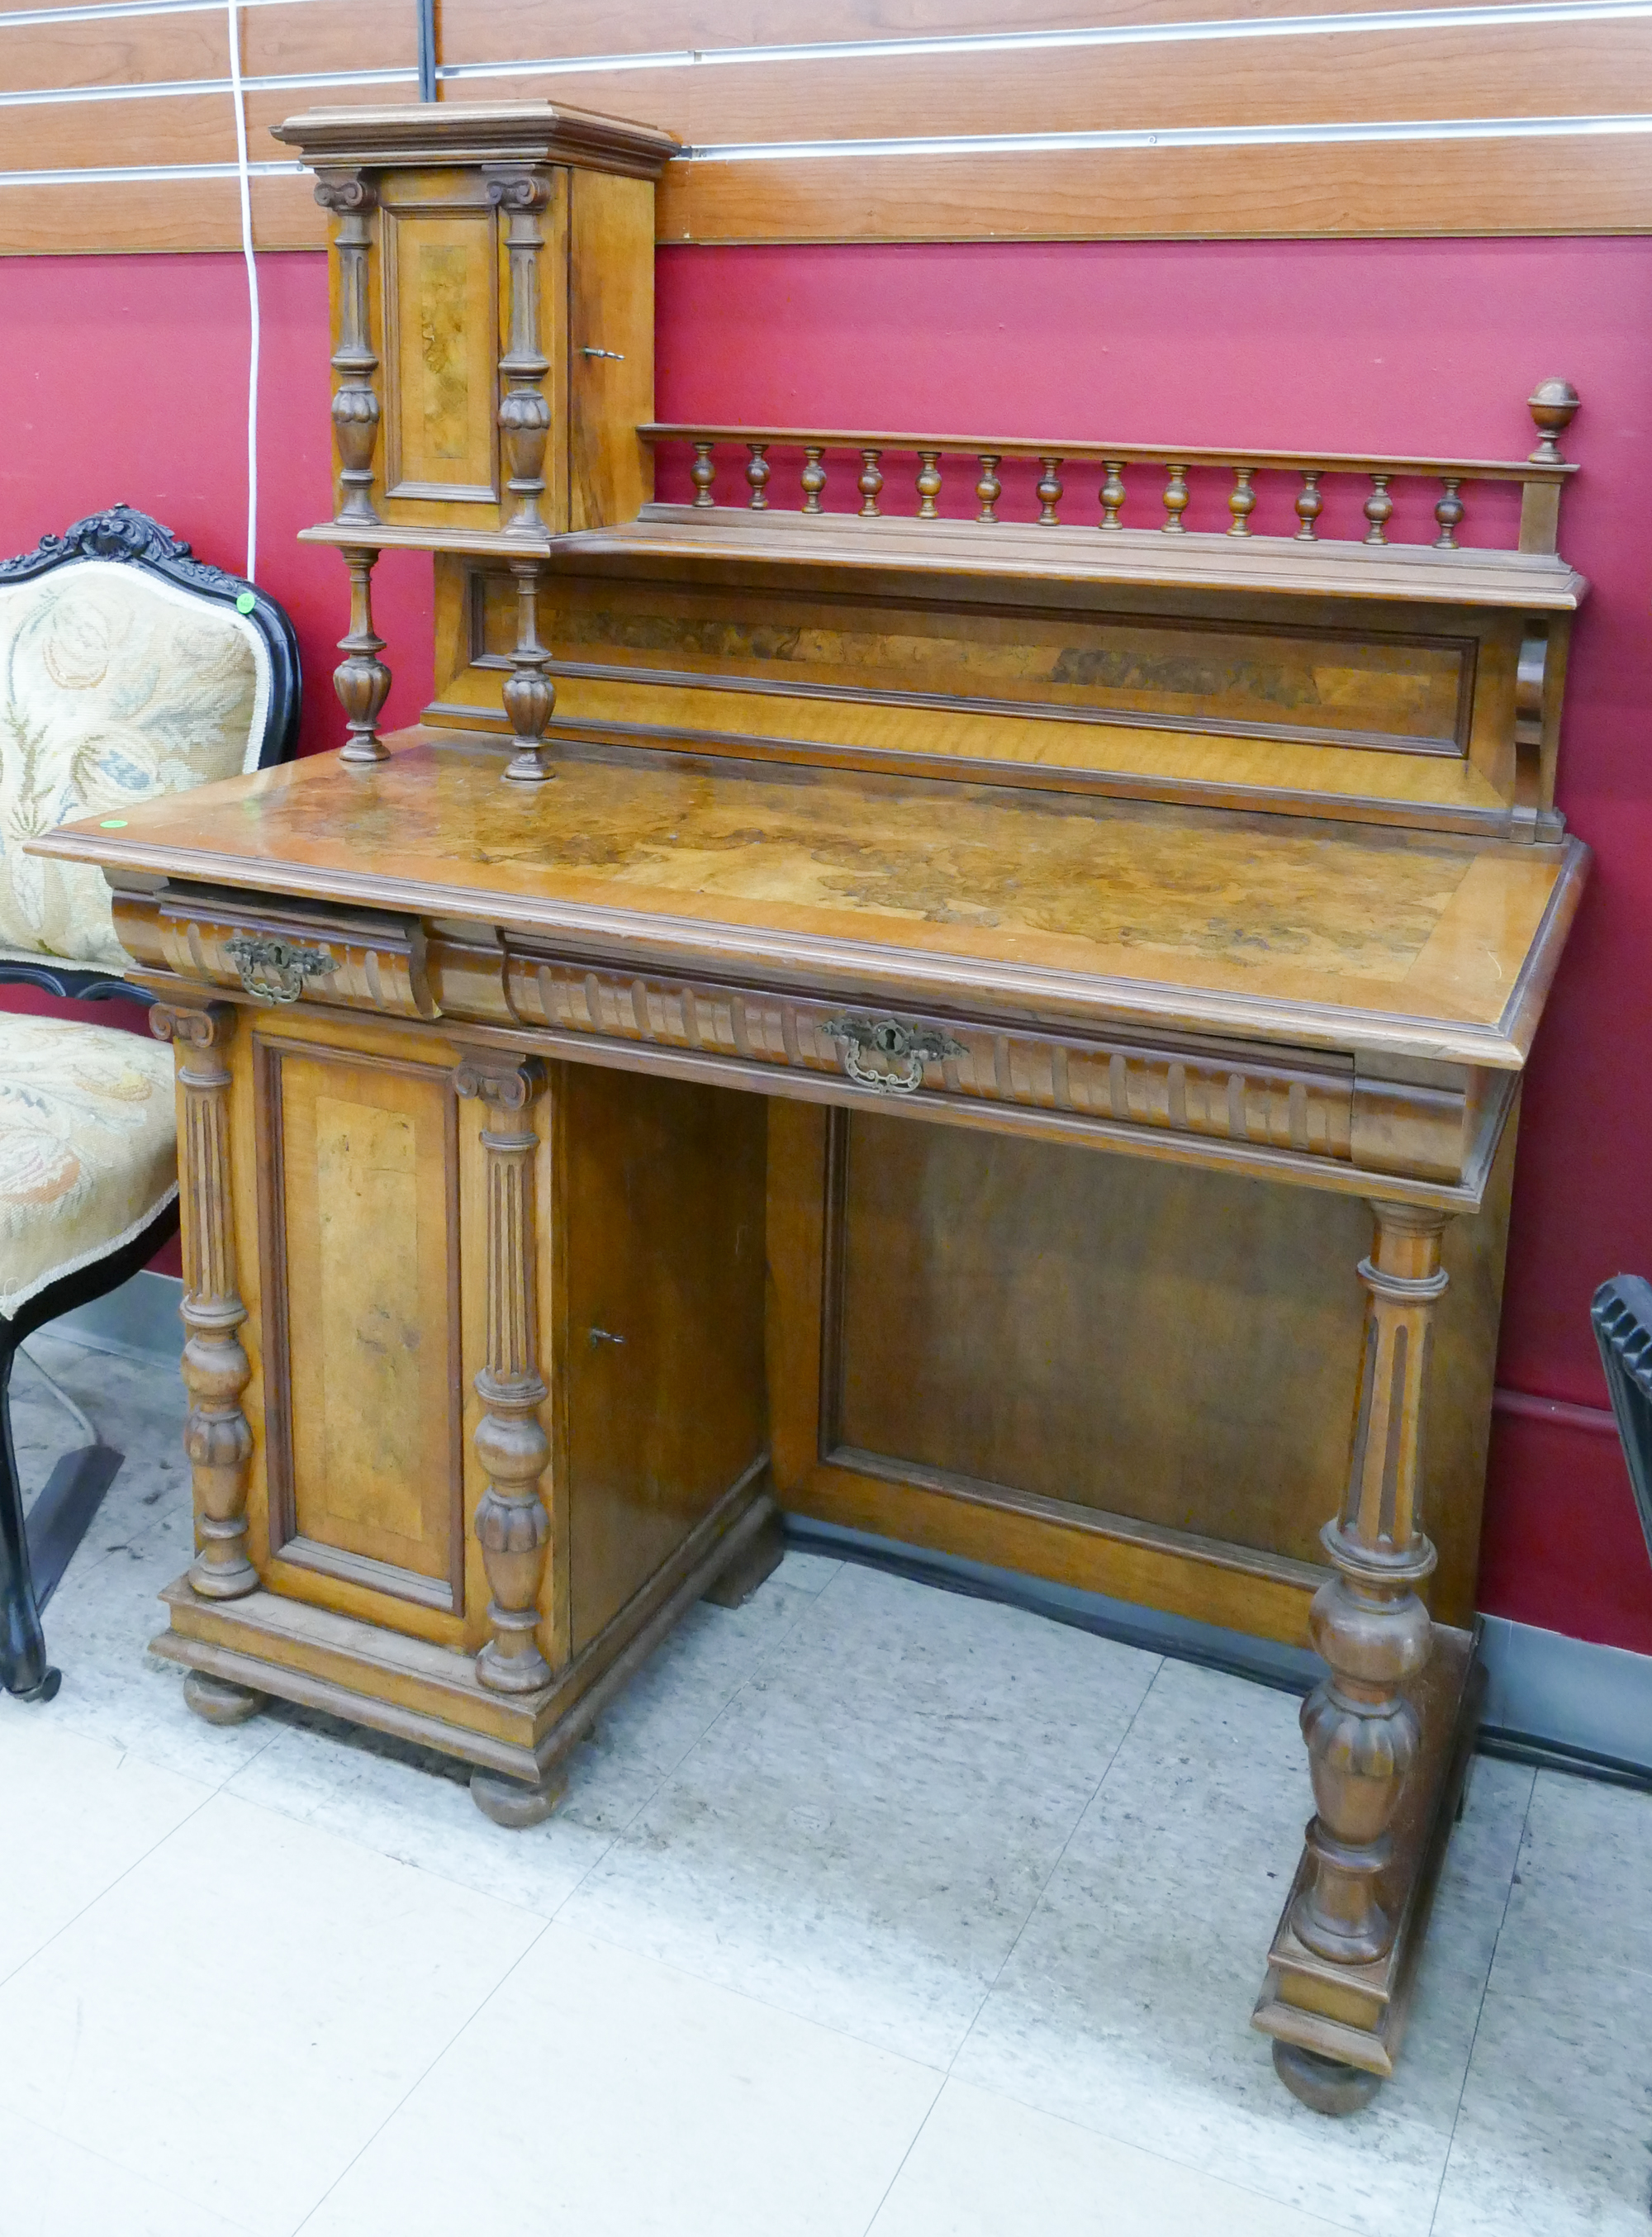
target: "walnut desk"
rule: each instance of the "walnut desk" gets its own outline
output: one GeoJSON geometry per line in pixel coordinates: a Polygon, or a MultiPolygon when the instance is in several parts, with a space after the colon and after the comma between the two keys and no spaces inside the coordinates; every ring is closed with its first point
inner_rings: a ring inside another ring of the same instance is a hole
{"type": "MultiPolygon", "coordinates": [[[[989,780],[563,736],[550,782],[510,786],[497,736],[444,723],[405,733],[365,768],[329,755],[54,835],[44,850],[105,864],[119,925],[180,1061],[193,1465],[202,1546],[159,1641],[229,1713],[269,1693],[325,1706],[469,1758],[485,1807],[526,1818],[550,1804],[559,1759],[681,1607],[761,1545],[771,1481],[805,1506],[822,1466],[864,1473],[839,1423],[866,1395],[819,1389],[843,1344],[829,1325],[865,1311],[902,1373],[902,1335],[868,1303],[884,1239],[906,1305],[912,1239],[877,1214],[877,1186],[915,1176],[975,1276],[1004,1207],[950,1192],[960,1167],[913,1165],[909,1145],[944,1138],[1055,1161],[1057,1211],[1090,1170],[1198,1183],[1201,1196],[1157,1195],[1115,1279],[1142,1290],[1149,1403],[1183,1402],[1155,1261],[1175,1270],[1196,1353],[1270,1317],[1287,1409],[1325,1410],[1325,1372],[1293,1369],[1283,1347],[1315,1347],[1320,1245],[1299,1206],[1374,1207],[1359,1375],[1329,1316],[1347,1490],[1317,1561],[1279,1554],[1280,1518],[1228,1493],[1225,1522],[1175,1528],[1114,1480],[1116,1512],[1079,1508],[1109,1588],[1319,1646],[1333,1673],[1304,1711],[1317,1811],[1257,2008],[1288,2083],[1315,2103],[1346,2107],[1390,2069],[1472,1721],[1472,1548],[1517,1086],[1587,863],[1575,840],[1208,805],[989,780]],[[1436,1551],[1419,1527],[1422,1414],[1433,1323],[1449,1320],[1445,1236],[1456,1218],[1462,1311],[1441,1351],[1466,1389],[1437,1528],[1451,1550],[1445,1623],[1424,1603],[1436,1551]],[[874,1181],[859,1232],[826,1234],[864,1156],[874,1181]],[[1201,1292],[1201,1255],[1230,1270],[1201,1292]]],[[[912,1497],[988,1505],[1004,1437],[988,1398],[970,1475],[909,1467],[912,1497]]],[[[1267,1483],[1267,1395],[1199,1378],[1237,1409],[1254,1479],[1267,1483]]],[[[1053,1517],[1060,1502],[1000,1488],[1008,1517],[1053,1517]]],[[[883,1521],[918,1536],[885,1466],[883,1521]]],[[[1103,1327],[1070,1339],[1129,1364],[1103,1327]]],[[[1481,642],[1480,690],[1511,690],[1481,642]]]]}
{"type": "Polygon", "coordinates": [[[776,1557],[775,1503],[1320,1650],[1330,1672],[1303,1711],[1315,1811],[1255,2010],[1287,2086],[1324,2110],[1348,2109],[1390,2072],[1476,1716],[1475,1575],[1519,1081],[1587,867],[1553,804],[1570,623],[1585,587],[1556,550],[1573,391],[1549,380],[1530,399],[1540,440],[1524,459],[1422,459],[654,422],[652,186],[676,143],[651,128],[537,102],[318,111],[284,124],[333,218],[334,517],[306,532],[349,569],[342,752],[53,834],[39,848],[105,866],[123,940],[176,1049],[196,1561],[168,1592],[168,1653],[203,1715],[247,1715],[270,1693],[322,1706],[469,1759],[479,1805],[506,1824],[543,1816],[579,1734],[695,1595],[739,1593],[776,1557]],[[372,570],[393,545],[435,555],[437,693],[418,729],[386,742],[372,570]],[[657,456],[688,502],[655,501],[657,456]]]}

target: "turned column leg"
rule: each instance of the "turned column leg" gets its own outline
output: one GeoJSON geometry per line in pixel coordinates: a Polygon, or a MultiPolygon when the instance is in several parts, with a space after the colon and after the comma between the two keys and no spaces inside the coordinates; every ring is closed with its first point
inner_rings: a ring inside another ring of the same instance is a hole
{"type": "MultiPolygon", "coordinates": [[[[1358,1270],[1368,1292],[1359,1385],[1346,1493],[1340,1514],[1321,1534],[1335,1577],[1316,1594],[1310,1617],[1310,1636],[1330,1670],[1300,1712],[1317,1808],[1306,1838],[1313,1872],[1293,1909],[1290,1925],[1300,1941],[1318,1957],[1353,1966],[1383,1957],[1391,1947],[1396,1926],[1378,1901],[1376,1882],[1391,1858],[1389,1830],[1420,1740],[1418,1719],[1402,1689],[1428,1665],[1433,1640],[1430,1617],[1415,1588],[1435,1567],[1436,1552],[1419,1526],[1424,1414],[1434,1310],[1449,1281],[1440,1262],[1446,1214],[1387,1203],[1376,1204],[1374,1250],[1358,1270]]],[[[1308,2083],[1326,2086],[1351,2069],[1277,2042],[1274,2059],[1288,2084],[1314,2102],[1308,2083]]]]}
{"type": "Polygon", "coordinates": [[[352,583],[350,631],[338,643],[346,658],[334,671],[334,686],[346,717],[347,739],[339,756],[346,763],[372,764],[389,757],[378,733],[378,721],[391,686],[391,673],[378,657],[385,646],[373,627],[371,595],[371,574],[379,555],[376,548],[351,546],[343,549],[352,583]]]}
{"type": "MultiPolygon", "coordinates": [[[[193,1590],[208,1599],[236,1599],[257,1589],[260,1580],[249,1555],[247,1501],[253,1436],[240,1402],[252,1370],[239,1334],[247,1315],[239,1291],[230,1177],[228,1094],[232,1079],[220,1053],[236,1023],[234,1006],[214,1002],[196,1010],[157,1005],[149,1013],[152,1031],[174,1046],[181,1104],[179,1171],[184,1292],[181,1316],[188,1331],[181,1369],[191,1402],[183,1437],[191,1473],[199,1551],[188,1575],[193,1590]]],[[[192,1706],[213,1722],[237,1721],[263,1705],[260,1694],[193,1673],[185,1688],[192,1706]]]]}
{"type": "Polygon", "coordinates": [[[517,584],[517,638],[511,655],[512,672],[502,689],[504,708],[517,737],[516,751],[503,773],[512,782],[532,783],[547,781],[554,775],[545,734],[555,704],[555,687],[546,671],[551,657],[537,636],[537,591],[543,569],[536,561],[512,560],[510,570],[517,584]]]}
{"type": "MultiPolygon", "coordinates": [[[[464,1061],[454,1077],[457,1093],[484,1099],[490,1122],[480,1135],[486,1162],[486,1360],[474,1383],[484,1412],[473,1442],[488,1481],[474,1523],[491,1594],[488,1614],[492,1633],[475,1660],[477,1679],[492,1691],[514,1695],[536,1692],[552,1677],[537,1641],[540,1597],[550,1534],[550,1520],[537,1488],[550,1456],[537,1415],[547,1392],[537,1363],[534,1104],[544,1082],[537,1060],[477,1055],[464,1061]]],[[[535,1786],[477,1770],[471,1784],[477,1805],[500,1823],[527,1825],[548,1815],[563,1787],[559,1773],[535,1786]]]]}

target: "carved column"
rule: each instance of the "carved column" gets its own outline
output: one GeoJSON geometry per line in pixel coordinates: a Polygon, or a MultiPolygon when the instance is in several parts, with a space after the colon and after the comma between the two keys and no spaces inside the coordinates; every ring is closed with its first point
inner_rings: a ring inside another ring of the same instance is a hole
{"type": "Polygon", "coordinates": [[[339,220],[336,237],[339,282],[338,342],[330,363],[340,379],[332,406],[342,492],[339,521],[377,525],[378,518],[372,502],[372,467],[381,409],[372,380],[380,361],[372,347],[369,277],[372,213],[378,205],[373,184],[359,171],[331,170],[319,173],[314,191],[317,201],[339,220]]]}
{"type": "Polygon", "coordinates": [[[351,582],[351,617],[349,632],[338,644],[346,657],[334,672],[335,689],[346,717],[347,737],[339,758],[349,764],[372,764],[389,757],[378,733],[378,721],[391,685],[391,672],[378,657],[385,646],[373,627],[371,597],[371,576],[379,553],[376,548],[351,546],[344,550],[351,582]]]}
{"type": "Polygon", "coordinates": [[[550,1520],[537,1490],[550,1454],[536,1411],[548,1394],[537,1365],[536,1283],[533,1105],[543,1085],[543,1067],[534,1059],[477,1054],[463,1061],[454,1077],[458,1095],[483,1099],[490,1122],[480,1135],[486,1159],[486,1361],[474,1384],[484,1409],[474,1445],[489,1481],[475,1518],[491,1594],[489,1617],[494,1633],[476,1660],[477,1679],[494,1691],[514,1694],[535,1692],[552,1675],[537,1644],[538,1605],[550,1535],[550,1520]]]}
{"type": "Polygon", "coordinates": [[[184,1431],[201,1548],[188,1574],[194,1590],[212,1600],[237,1598],[257,1589],[260,1579],[248,1554],[246,1508],[253,1436],[240,1402],[252,1370],[238,1334],[247,1316],[239,1292],[230,1178],[228,1092],[232,1079],[220,1053],[235,1026],[235,1011],[231,1005],[213,1003],[196,1010],[156,1006],[149,1013],[152,1032],[173,1044],[182,1104],[179,1163],[184,1294],[181,1314],[188,1332],[181,1373],[192,1402],[184,1431]]]}
{"type": "Polygon", "coordinates": [[[536,783],[550,780],[556,773],[547,763],[552,750],[544,736],[555,704],[555,686],[546,671],[551,657],[537,636],[537,591],[543,571],[537,560],[512,560],[510,568],[517,587],[517,637],[511,654],[512,671],[503,687],[503,704],[516,736],[516,751],[503,775],[516,782],[536,783]]]}
{"type": "Polygon", "coordinates": [[[1347,1490],[1340,1515],[1321,1534],[1337,1576],[1317,1593],[1311,1613],[1310,1635],[1330,1670],[1300,1712],[1318,1811],[1306,1832],[1314,1875],[1293,1909],[1291,1925],[1302,1943],[1323,1957],[1351,1964],[1375,1959],[1389,1950],[1395,1927],[1376,1899],[1375,1883],[1390,1857],[1389,1828],[1420,1739],[1416,1715],[1400,1690],[1426,1666],[1432,1649],[1431,1618],[1414,1589],[1435,1567],[1435,1550],[1419,1527],[1423,1416],[1434,1311],[1449,1280],[1439,1262],[1445,1214],[1385,1202],[1376,1205],[1373,1254],[1358,1270],[1369,1294],[1347,1490]]]}
{"type": "Polygon", "coordinates": [[[542,386],[550,364],[540,349],[540,254],[545,243],[537,220],[550,196],[550,179],[541,172],[489,168],[485,172],[489,201],[503,214],[510,284],[509,346],[498,363],[504,386],[497,414],[515,511],[504,525],[507,532],[537,537],[547,531],[539,505],[544,492],[543,465],[552,417],[542,386]]]}

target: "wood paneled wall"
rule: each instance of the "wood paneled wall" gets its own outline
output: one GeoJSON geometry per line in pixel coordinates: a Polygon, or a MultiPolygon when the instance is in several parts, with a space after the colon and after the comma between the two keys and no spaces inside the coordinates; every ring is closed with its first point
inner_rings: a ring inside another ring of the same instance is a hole
{"type": "MultiPolygon", "coordinates": [[[[549,97],[663,123],[686,142],[660,197],[660,238],[676,241],[1588,233],[1652,231],[1652,0],[1566,0],[1376,10],[1319,0],[1313,13],[1288,0],[437,0],[438,91],[445,102],[549,97]]],[[[36,3],[0,10],[0,252],[227,248],[239,241],[227,8],[197,0],[131,11],[36,3]]],[[[308,188],[266,128],[298,109],[417,97],[417,0],[246,0],[239,16],[258,241],[265,248],[316,247],[324,232],[308,188]]]]}

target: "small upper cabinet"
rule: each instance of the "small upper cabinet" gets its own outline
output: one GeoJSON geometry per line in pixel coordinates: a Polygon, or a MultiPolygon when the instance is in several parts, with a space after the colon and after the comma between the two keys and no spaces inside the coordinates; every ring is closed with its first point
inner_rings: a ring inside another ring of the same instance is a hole
{"type": "Polygon", "coordinates": [[[663,130],[543,103],[313,110],[275,129],[317,175],[316,197],[331,212],[335,522],[378,544],[401,538],[469,547],[498,536],[530,547],[550,536],[632,518],[651,493],[651,456],[635,432],[652,415],[654,183],[679,143],[663,130]]]}

